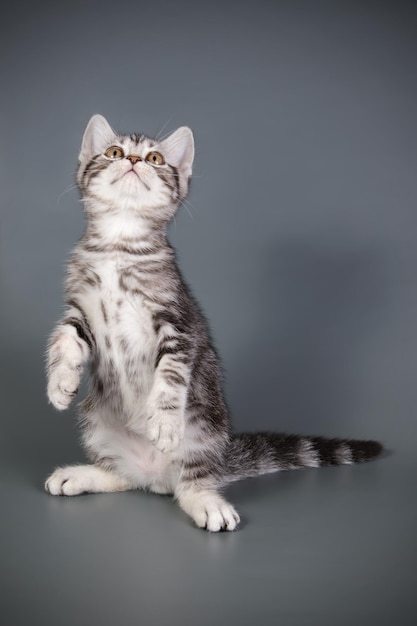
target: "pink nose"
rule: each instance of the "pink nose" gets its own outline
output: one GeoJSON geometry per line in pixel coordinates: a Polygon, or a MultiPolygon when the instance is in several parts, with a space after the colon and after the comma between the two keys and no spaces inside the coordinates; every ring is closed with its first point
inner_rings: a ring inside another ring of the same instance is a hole
{"type": "Polygon", "coordinates": [[[137,162],[142,160],[140,156],[134,155],[130,155],[126,157],[132,164],[136,164],[137,162]]]}

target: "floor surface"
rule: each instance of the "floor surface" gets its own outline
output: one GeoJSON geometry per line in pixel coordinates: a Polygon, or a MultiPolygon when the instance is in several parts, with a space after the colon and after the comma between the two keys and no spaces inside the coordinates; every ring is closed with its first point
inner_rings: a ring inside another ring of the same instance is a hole
{"type": "MultiPolygon", "coordinates": [[[[226,492],[242,516],[241,527],[233,533],[210,534],[197,528],[168,497],[136,492],[60,497],[48,496],[41,487],[47,474],[56,464],[83,460],[70,415],[58,414],[48,407],[34,380],[26,397],[19,397],[14,413],[9,409],[3,428],[0,490],[1,494],[1,585],[0,622],[6,626],[63,626],[79,624],[204,625],[233,623],[248,626],[256,623],[292,626],[364,624],[414,626],[417,620],[415,550],[417,459],[412,441],[405,441],[376,461],[356,466],[305,470],[272,475],[235,484],[226,492]]],[[[6,400],[15,392],[16,375],[10,366],[5,378],[6,400]]]]}

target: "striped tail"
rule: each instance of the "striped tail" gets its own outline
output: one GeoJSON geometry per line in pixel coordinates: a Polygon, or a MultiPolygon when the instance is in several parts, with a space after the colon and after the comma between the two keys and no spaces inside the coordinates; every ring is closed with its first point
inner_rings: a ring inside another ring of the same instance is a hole
{"type": "Polygon", "coordinates": [[[370,440],[328,439],[330,438],[265,432],[260,433],[245,433],[233,435],[230,444],[228,456],[228,482],[239,480],[243,478],[284,470],[356,463],[369,460],[379,455],[384,448],[379,442],[370,440]]]}

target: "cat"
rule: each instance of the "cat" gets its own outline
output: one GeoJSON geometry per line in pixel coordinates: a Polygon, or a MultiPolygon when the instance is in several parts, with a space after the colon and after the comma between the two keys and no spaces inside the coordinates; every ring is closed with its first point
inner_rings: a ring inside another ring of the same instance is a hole
{"type": "Polygon", "coordinates": [[[163,140],[154,140],[140,134],[117,135],[103,116],[94,114],[86,127],[79,156],[77,179],[87,218],[85,234],[74,250],[68,269],[65,313],[52,333],[47,352],[47,391],[50,403],[58,410],[67,409],[77,392],[84,364],[90,363],[90,386],[88,395],[80,404],[82,443],[91,464],[58,467],[47,480],[44,487],[50,494],[72,496],[87,492],[93,493],[140,489],[173,496],[198,527],[214,532],[235,529],[240,521],[236,509],[221,496],[221,488],[232,481],[280,470],[353,463],[376,457],[383,449],[377,441],[346,440],[272,433],[232,434],[219,361],[205,318],[181,276],[173,250],[166,238],[167,225],[187,195],[194,156],[193,134],[189,128],[181,127],[163,140]]]}

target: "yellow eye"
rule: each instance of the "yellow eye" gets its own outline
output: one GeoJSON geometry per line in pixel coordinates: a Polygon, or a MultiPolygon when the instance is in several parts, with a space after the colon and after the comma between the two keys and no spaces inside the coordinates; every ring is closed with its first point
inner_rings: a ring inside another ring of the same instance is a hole
{"type": "Polygon", "coordinates": [[[113,147],[108,148],[105,154],[106,157],[113,160],[123,158],[124,154],[123,150],[119,147],[115,146],[111,146],[113,147]]]}
{"type": "Polygon", "coordinates": [[[163,165],[165,162],[163,156],[158,152],[151,152],[146,156],[146,161],[154,165],[163,165]]]}

